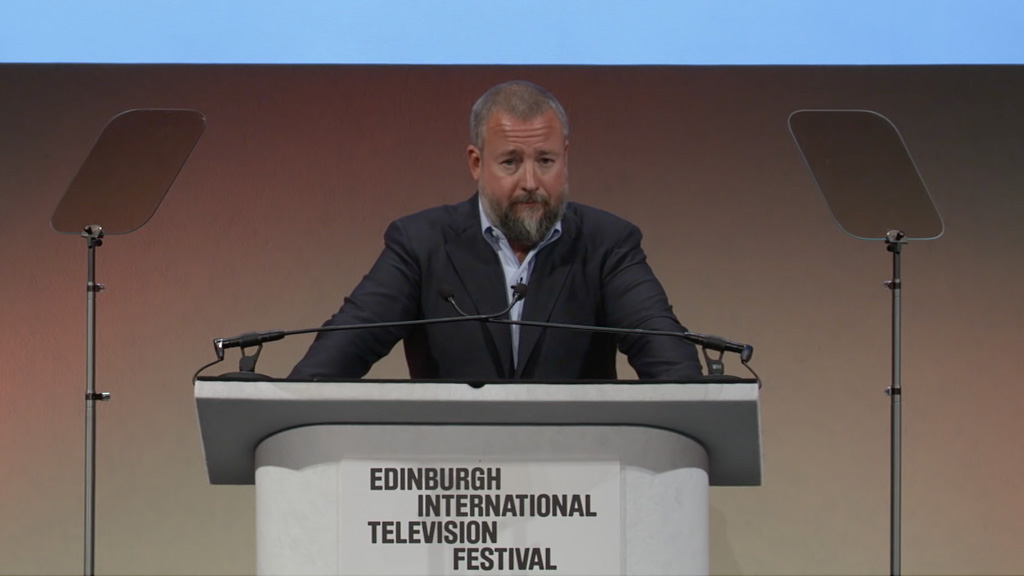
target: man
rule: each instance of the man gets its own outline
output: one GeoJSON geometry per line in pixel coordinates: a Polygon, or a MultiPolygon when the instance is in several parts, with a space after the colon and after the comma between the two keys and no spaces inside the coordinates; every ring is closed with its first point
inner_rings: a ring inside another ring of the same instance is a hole
{"type": "MultiPolygon", "coordinates": [[[[517,80],[491,88],[474,104],[470,121],[471,143],[467,149],[469,169],[477,184],[477,194],[461,204],[433,208],[392,222],[385,234],[385,249],[373,267],[326,326],[451,317],[457,314],[447,299],[450,295],[469,314],[497,313],[512,303],[512,285],[529,284],[529,294],[511,310],[512,319],[683,332],[640,247],[641,231],[616,215],[567,201],[569,126],[563,107],[542,87],[517,80]]],[[[411,377],[493,381],[501,379],[563,380],[616,378],[615,348],[623,351],[641,379],[689,380],[701,374],[695,348],[677,337],[625,336],[480,322],[456,322],[413,327],[321,332],[289,377],[295,379],[360,378],[399,341],[403,339],[411,377]]]]}

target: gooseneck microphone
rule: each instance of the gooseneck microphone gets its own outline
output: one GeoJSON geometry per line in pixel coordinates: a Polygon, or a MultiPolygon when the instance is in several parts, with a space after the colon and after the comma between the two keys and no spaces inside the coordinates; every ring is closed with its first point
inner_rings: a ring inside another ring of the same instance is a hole
{"type": "MultiPolygon", "coordinates": [[[[508,314],[517,303],[525,299],[528,286],[521,282],[510,287],[512,291],[512,300],[507,308],[495,314],[483,315],[486,319],[490,320],[499,319],[508,314]]],[[[438,291],[440,296],[451,305],[458,314],[463,318],[471,318],[473,316],[465,312],[459,307],[454,298],[454,292],[448,285],[441,285],[438,291]]]]}
{"type": "MultiPolygon", "coordinates": [[[[283,339],[287,336],[311,333],[420,326],[435,324],[478,321],[523,326],[614,334],[681,338],[706,350],[737,353],[745,366],[753,355],[753,347],[716,336],[686,332],[632,328],[618,328],[520,320],[512,320],[507,316],[514,306],[525,299],[528,286],[522,282],[510,287],[512,291],[511,301],[507,307],[496,313],[471,315],[462,310],[455,301],[454,292],[449,286],[441,285],[437,293],[451,305],[459,316],[401,321],[325,326],[294,330],[274,330],[246,333],[228,338],[217,338],[213,340],[217,360],[201,368],[196,374],[208,367],[224,359],[224,350],[231,348],[248,348],[257,346],[256,353],[247,356],[243,353],[239,372],[233,375],[246,374],[254,376],[254,367],[264,343],[283,339]]],[[[721,361],[714,361],[720,374],[721,361]]],[[[712,362],[705,352],[706,361],[712,362]]]]}
{"type": "MultiPolygon", "coordinates": [[[[730,352],[738,354],[744,364],[749,362],[753,354],[753,346],[736,342],[716,336],[685,331],[681,332],[635,328],[621,328],[519,320],[500,318],[507,312],[520,300],[525,298],[527,288],[526,284],[519,283],[512,287],[513,293],[513,300],[511,305],[503,312],[487,319],[490,322],[512,325],[614,334],[671,337],[680,338],[705,349],[720,352],[730,352]]],[[[454,295],[449,292],[441,294],[463,318],[470,319],[471,317],[459,308],[454,299],[454,295]]]]}
{"type": "Polygon", "coordinates": [[[225,350],[231,348],[249,348],[255,346],[259,347],[253,356],[244,356],[240,368],[241,373],[253,372],[255,364],[263,343],[280,340],[287,336],[311,333],[352,330],[391,328],[458,322],[485,321],[498,319],[507,315],[513,307],[525,297],[527,285],[520,283],[511,287],[513,296],[507,308],[497,313],[472,315],[467,314],[458,307],[454,299],[454,292],[450,287],[442,285],[438,291],[441,297],[453,306],[459,316],[402,321],[357,324],[326,326],[315,328],[292,330],[273,330],[245,333],[231,338],[217,338],[213,340],[217,361],[223,361],[225,350]]]}
{"type": "Polygon", "coordinates": [[[421,320],[403,320],[396,322],[381,322],[366,324],[345,324],[337,326],[322,326],[318,328],[304,328],[300,330],[265,330],[261,332],[248,332],[227,338],[213,338],[213,347],[218,359],[223,360],[225,348],[244,348],[258,345],[298,334],[308,334],[312,332],[334,332],[340,330],[366,330],[372,328],[399,328],[403,326],[422,326],[428,324],[443,324],[451,322],[467,322],[499,319],[509,313],[514,305],[526,295],[526,284],[516,284],[512,289],[512,302],[501,312],[494,314],[484,314],[470,315],[463,312],[455,302],[455,293],[450,287],[442,286],[438,291],[442,298],[450,302],[460,316],[445,318],[429,318],[421,320]]]}

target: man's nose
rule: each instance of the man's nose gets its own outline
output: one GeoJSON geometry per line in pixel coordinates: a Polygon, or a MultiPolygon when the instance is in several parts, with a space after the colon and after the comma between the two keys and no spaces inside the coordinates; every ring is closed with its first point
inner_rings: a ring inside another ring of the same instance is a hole
{"type": "Polygon", "coordinates": [[[528,162],[524,164],[522,180],[522,189],[529,191],[535,191],[538,187],[538,182],[535,165],[531,162],[528,162]]]}

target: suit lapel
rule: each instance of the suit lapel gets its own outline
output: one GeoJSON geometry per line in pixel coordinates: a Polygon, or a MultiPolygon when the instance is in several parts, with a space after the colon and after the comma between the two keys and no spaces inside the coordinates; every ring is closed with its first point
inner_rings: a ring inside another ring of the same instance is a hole
{"type": "MultiPolygon", "coordinates": [[[[528,294],[524,302],[522,320],[545,322],[549,321],[555,306],[560,299],[565,282],[573,265],[578,231],[578,220],[567,210],[562,218],[562,233],[560,237],[537,253],[533,269],[530,274],[528,294]]],[[[523,326],[520,332],[518,358],[515,377],[521,377],[540,336],[542,329],[535,327],[523,326]]]]}
{"type": "MultiPolygon", "coordinates": [[[[459,300],[460,305],[467,314],[491,314],[503,310],[508,304],[503,270],[497,255],[482,234],[477,201],[475,197],[459,206],[459,212],[451,225],[450,236],[446,246],[448,257],[468,296],[468,306],[459,300]]],[[[488,345],[497,368],[497,373],[506,378],[511,376],[510,368],[512,364],[511,335],[508,325],[487,323],[484,331],[490,338],[488,345]]]]}

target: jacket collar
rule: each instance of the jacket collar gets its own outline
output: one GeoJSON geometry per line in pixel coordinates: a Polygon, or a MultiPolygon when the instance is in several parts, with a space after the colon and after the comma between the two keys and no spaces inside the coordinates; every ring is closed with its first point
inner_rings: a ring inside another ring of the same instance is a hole
{"type": "MultiPolygon", "coordinates": [[[[487,314],[497,312],[507,307],[507,300],[504,273],[497,255],[481,233],[478,193],[469,199],[454,206],[446,248],[449,259],[468,295],[469,305],[463,305],[467,314],[487,314]]],[[[562,219],[562,233],[560,239],[537,253],[523,310],[523,320],[548,322],[561,294],[578,250],[580,222],[568,203],[562,219]]],[[[520,332],[518,367],[512,372],[511,335],[507,325],[491,323],[486,326],[491,341],[488,345],[498,365],[498,373],[508,377],[521,377],[530,360],[542,332],[540,328],[523,326],[520,332]]]]}

